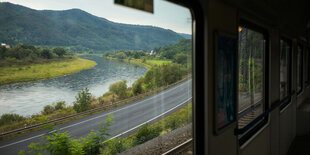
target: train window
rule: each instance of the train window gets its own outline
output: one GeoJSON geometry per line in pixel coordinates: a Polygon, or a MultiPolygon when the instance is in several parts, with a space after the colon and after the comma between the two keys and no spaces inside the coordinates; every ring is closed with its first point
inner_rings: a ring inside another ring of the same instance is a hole
{"type": "Polygon", "coordinates": [[[116,0],[95,0],[91,1],[61,0],[29,0],[25,1],[8,0],[0,3],[0,70],[0,139],[8,135],[15,138],[4,141],[0,144],[1,154],[16,154],[20,151],[37,151],[43,154],[53,154],[49,148],[56,148],[55,144],[65,139],[65,143],[74,145],[62,146],[68,151],[59,154],[114,154],[127,151],[123,154],[160,154],[168,151],[183,143],[192,140],[192,115],[194,104],[192,98],[192,60],[193,56],[192,37],[192,16],[189,8],[163,0],[132,1],[116,0]],[[32,129],[43,130],[25,134],[21,137],[11,136],[32,129]],[[52,135],[41,137],[51,126],[55,129],[52,135]],[[139,10],[121,5],[122,3],[138,5],[139,10]],[[147,12],[140,9],[152,10],[147,12]]]}
{"type": "Polygon", "coordinates": [[[266,61],[265,61],[267,46],[267,35],[266,31],[250,24],[246,24],[239,27],[238,53],[239,55],[239,97],[238,120],[238,128],[241,129],[249,127],[246,132],[239,135],[239,141],[242,145],[247,139],[253,135],[261,125],[265,124],[265,119],[261,119],[252,125],[253,121],[264,112],[267,107],[265,104],[266,97],[265,94],[265,67],[266,61]]]}
{"type": "Polygon", "coordinates": [[[283,105],[280,107],[285,107],[285,106],[289,101],[288,99],[290,95],[290,84],[291,62],[290,60],[291,56],[291,42],[287,40],[283,39],[281,39],[280,42],[280,99],[281,101],[285,100],[285,105],[283,105]]]}
{"type": "Polygon", "coordinates": [[[297,73],[296,71],[297,75],[297,94],[300,94],[302,92],[303,86],[303,47],[300,45],[298,45],[297,50],[297,73]]]}

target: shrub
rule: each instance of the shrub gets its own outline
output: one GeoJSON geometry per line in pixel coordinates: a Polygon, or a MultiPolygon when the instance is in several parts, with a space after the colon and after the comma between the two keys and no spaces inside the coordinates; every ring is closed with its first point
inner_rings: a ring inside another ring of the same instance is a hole
{"type": "Polygon", "coordinates": [[[101,96],[99,99],[99,104],[103,104],[102,105],[104,104],[104,101],[101,96]]]}
{"type": "Polygon", "coordinates": [[[112,139],[107,142],[108,143],[106,149],[107,150],[103,153],[106,155],[115,155],[124,151],[129,148],[126,144],[126,143],[125,139],[119,138],[114,138],[116,139],[112,139]]]}
{"type": "Polygon", "coordinates": [[[63,133],[59,133],[58,129],[54,132],[49,132],[44,136],[41,137],[41,141],[45,143],[33,143],[28,146],[30,150],[26,152],[27,151],[22,150],[18,153],[21,154],[37,154],[68,155],[82,155],[87,154],[92,155],[101,153],[99,148],[103,146],[103,142],[108,138],[106,137],[110,135],[107,132],[110,128],[112,122],[113,116],[109,115],[105,122],[105,123],[100,126],[99,133],[97,133],[93,131],[85,138],[81,137],[82,138],[76,139],[72,138],[70,134],[67,131],[63,133]]]}
{"type": "Polygon", "coordinates": [[[65,101],[59,101],[61,102],[57,102],[55,106],[54,105],[55,110],[59,110],[65,108],[65,101]]]}
{"type": "Polygon", "coordinates": [[[143,89],[142,88],[143,77],[140,78],[134,82],[132,87],[133,93],[134,95],[138,95],[138,94],[142,93],[143,89]]]}
{"type": "Polygon", "coordinates": [[[17,114],[3,114],[0,118],[0,125],[8,124],[21,121],[25,120],[26,119],[22,116],[17,114]]]}
{"type": "Polygon", "coordinates": [[[56,110],[55,109],[54,107],[50,105],[46,105],[45,107],[44,105],[44,108],[42,112],[40,112],[44,115],[47,115],[52,113],[56,110]]]}
{"type": "Polygon", "coordinates": [[[53,53],[48,49],[43,49],[41,53],[41,57],[47,59],[52,59],[53,57],[53,53]]]}
{"type": "Polygon", "coordinates": [[[133,143],[134,145],[138,145],[143,143],[156,137],[159,136],[162,130],[162,127],[160,125],[152,126],[148,126],[147,122],[146,124],[142,125],[138,130],[135,135],[134,141],[133,143]]]}
{"type": "Polygon", "coordinates": [[[80,91],[76,97],[76,101],[74,103],[73,109],[77,112],[81,112],[91,109],[91,99],[92,97],[90,92],[89,94],[89,90],[90,89],[86,88],[80,91]]]}
{"type": "Polygon", "coordinates": [[[65,49],[60,47],[57,47],[53,49],[53,51],[56,55],[57,54],[58,57],[63,57],[66,53],[65,49]]]}
{"type": "Polygon", "coordinates": [[[112,84],[109,86],[109,90],[119,96],[119,98],[123,99],[127,97],[127,83],[126,85],[127,81],[125,80],[117,82],[116,82],[112,84]]]}
{"type": "Polygon", "coordinates": [[[172,115],[168,118],[167,123],[167,127],[171,129],[172,130],[178,129],[177,128],[182,126],[183,122],[183,119],[179,117],[177,116],[179,115],[172,115]]]}

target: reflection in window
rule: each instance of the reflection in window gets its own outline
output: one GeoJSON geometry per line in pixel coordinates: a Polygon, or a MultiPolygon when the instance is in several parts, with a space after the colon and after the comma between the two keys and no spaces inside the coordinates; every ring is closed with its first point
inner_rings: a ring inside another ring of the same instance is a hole
{"type": "Polygon", "coordinates": [[[238,123],[240,128],[244,127],[247,124],[256,117],[263,112],[264,105],[263,104],[264,94],[263,96],[264,80],[264,60],[265,46],[266,40],[263,34],[244,27],[240,27],[239,30],[239,91],[239,107],[238,111],[239,115],[239,119],[238,123]]]}
{"type": "Polygon", "coordinates": [[[302,66],[303,68],[302,63],[303,65],[302,57],[303,53],[302,55],[303,51],[302,53],[302,47],[300,46],[298,46],[297,53],[297,93],[299,94],[302,90],[302,79],[303,81],[302,74],[302,66]]]}
{"type": "Polygon", "coordinates": [[[289,85],[288,81],[289,75],[289,53],[291,49],[291,47],[289,43],[287,41],[281,40],[280,43],[280,100],[282,100],[286,97],[288,96],[289,92],[289,85]]]}

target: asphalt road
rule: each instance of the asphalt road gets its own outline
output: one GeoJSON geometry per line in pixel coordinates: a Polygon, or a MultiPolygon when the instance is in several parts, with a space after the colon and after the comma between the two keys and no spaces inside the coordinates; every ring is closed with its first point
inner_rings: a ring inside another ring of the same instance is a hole
{"type": "MultiPolygon", "coordinates": [[[[134,131],[140,126],[147,122],[154,122],[162,118],[179,109],[191,101],[192,93],[192,80],[188,80],[184,82],[161,92],[135,102],[116,108],[112,110],[102,112],[66,123],[56,126],[61,132],[68,131],[74,138],[85,137],[92,129],[96,130],[100,126],[99,123],[104,123],[109,114],[114,116],[113,123],[109,131],[111,135],[110,138],[121,136],[132,133],[134,131]]],[[[40,131],[34,132],[10,139],[8,140],[0,141],[0,154],[7,155],[13,154],[17,154],[21,150],[28,150],[27,146],[34,142],[40,142],[39,137],[45,134],[48,130],[42,130],[40,131]]]]}

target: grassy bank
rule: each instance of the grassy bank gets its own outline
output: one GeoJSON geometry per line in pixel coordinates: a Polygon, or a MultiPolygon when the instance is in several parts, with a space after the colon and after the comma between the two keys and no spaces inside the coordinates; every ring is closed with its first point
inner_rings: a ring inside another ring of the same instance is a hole
{"type": "Polygon", "coordinates": [[[77,58],[74,58],[70,59],[66,59],[59,61],[50,62],[41,64],[35,64],[29,65],[15,66],[1,67],[0,70],[0,86],[2,85],[15,83],[35,80],[59,76],[73,73],[81,70],[90,68],[96,65],[97,64],[93,61],[84,59],[77,58]]]}
{"type": "Polygon", "coordinates": [[[150,69],[151,68],[154,66],[158,66],[160,65],[172,63],[172,61],[170,60],[161,60],[147,59],[143,61],[142,59],[120,59],[109,57],[104,57],[107,59],[114,60],[123,61],[135,64],[144,66],[150,69]]]}
{"type": "Polygon", "coordinates": [[[192,122],[192,103],[189,103],[180,109],[166,117],[150,125],[146,124],[142,125],[136,132],[129,136],[124,138],[119,137],[119,138],[109,140],[106,146],[101,150],[103,154],[109,154],[113,155],[124,151],[146,142],[152,139],[161,135],[163,135],[176,129],[184,126],[192,122]]]}

